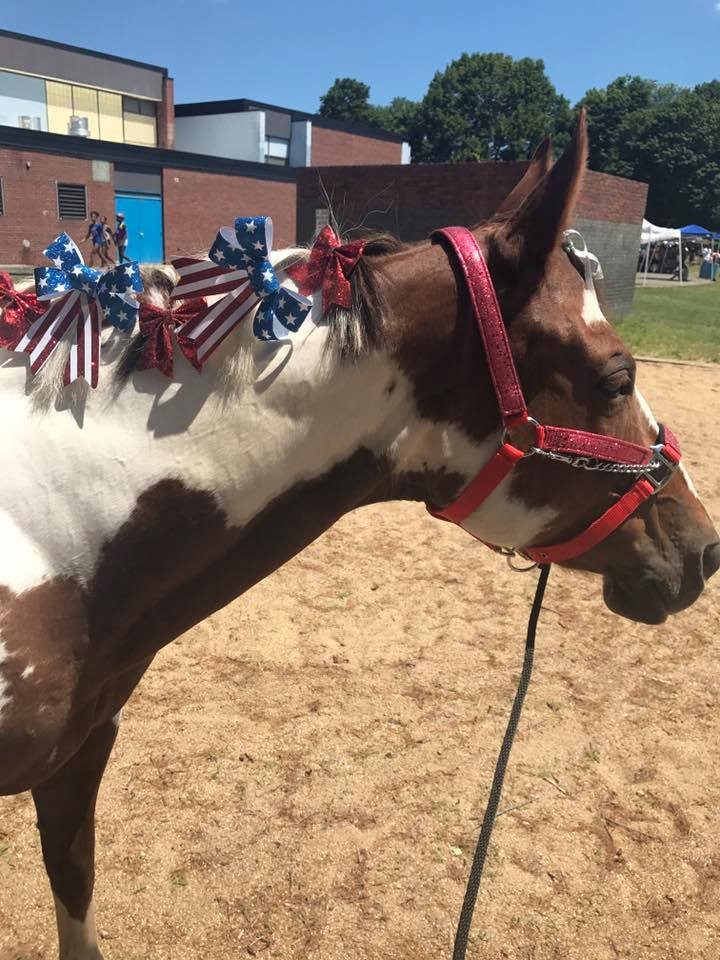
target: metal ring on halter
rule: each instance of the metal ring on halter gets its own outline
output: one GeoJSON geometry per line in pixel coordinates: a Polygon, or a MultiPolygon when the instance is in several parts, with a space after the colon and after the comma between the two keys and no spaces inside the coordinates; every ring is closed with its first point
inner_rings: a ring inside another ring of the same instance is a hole
{"type": "Polygon", "coordinates": [[[516,572],[528,572],[534,569],[539,565],[538,562],[532,562],[531,565],[522,567],[518,566],[513,563],[514,559],[523,555],[511,548],[501,547],[497,549],[499,553],[504,556],[509,567],[516,572]]]}
{"type": "Polygon", "coordinates": [[[538,444],[542,428],[541,424],[533,418],[528,416],[518,427],[522,427],[529,425],[534,428],[534,436],[525,449],[514,441],[511,436],[511,431],[517,429],[514,427],[511,428],[505,427],[502,434],[501,442],[504,446],[508,442],[517,449],[523,452],[524,458],[530,457],[536,453],[538,449],[538,444]]]}

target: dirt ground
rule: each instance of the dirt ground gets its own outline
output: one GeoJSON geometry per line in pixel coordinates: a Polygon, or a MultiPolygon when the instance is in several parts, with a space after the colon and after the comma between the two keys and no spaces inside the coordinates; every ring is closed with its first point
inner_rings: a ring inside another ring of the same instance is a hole
{"type": "MultiPolygon", "coordinates": [[[[293,562],[165,650],[128,706],[99,802],[97,910],[105,960],[241,960],[438,960],[449,957],[456,918],[497,752],[521,661],[524,626],[536,576],[512,574],[502,561],[453,527],[431,520],[419,506],[403,504],[364,509],[346,518],[293,562]]],[[[537,667],[510,770],[474,928],[472,960],[716,960],[720,953],[720,792],[716,769],[720,735],[718,644],[720,583],[715,583],[694,608],[657,629],[621,621],[604,609],[598,581],[554,570],[539,632],[537,667]]],[[[55,956],[54,925],[29,795],[0,800],[0,960],[49,960],[55,956]]],[[[642,364],[640,382],[659,416],[670,423],[685,443],[686,461],[717,521],[720,517],[716,415],[720,409],[720,370],[642,364]]]]}

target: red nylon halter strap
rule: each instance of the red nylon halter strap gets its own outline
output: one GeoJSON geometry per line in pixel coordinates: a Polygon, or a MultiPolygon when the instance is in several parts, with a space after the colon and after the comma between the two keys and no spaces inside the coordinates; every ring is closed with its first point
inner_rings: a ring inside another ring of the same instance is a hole
{"type": "MultiPolygon", "coordinates": [[[[484,502],[519,462],[535,448],[577,457],[640,466],[659,456],[670,474],[680,461],[679,447],[671,433],[666,431],[660,451],[620,439],[567,428],[540,425],[529,418],[496,294],[485,259],[475,237],[466,227],[451,227],[433,232],[432,239],[451,249],[463,275],[471,306],[482,340],[505,431],[500,449],[462,491],[455,501],[440,510],[428,509],[434,517],[460,524],[484,502]],[[507,441],[508,430],[531,424],[535,438],[525,452],[507,441]]],[[[648,474],[641,477],[616,503],[579,535],[561,544],[546,547],[526,548],[519,552],[536,562],[547,563],[572,559],[599,543],[633,514],[660,486],[648,474]]]]}

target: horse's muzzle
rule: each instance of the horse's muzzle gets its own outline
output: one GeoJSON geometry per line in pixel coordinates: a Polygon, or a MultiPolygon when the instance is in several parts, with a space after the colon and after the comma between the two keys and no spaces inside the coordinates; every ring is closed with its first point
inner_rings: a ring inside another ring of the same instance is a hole
{"type": "Polygon", "coordinates": [[[707,582],[720,568],[720,542],[713,542],[693,556],[687,558],[677,586],[672,585],[674,578],[663,576],[660,572],[648,571],[637,577],[615,577],[607,574],[604,579],[604,600],[610,610],[625,618],[648,624],[661,624],[672,614],[678,613],[692,605],[700,596],[707,582]]]}

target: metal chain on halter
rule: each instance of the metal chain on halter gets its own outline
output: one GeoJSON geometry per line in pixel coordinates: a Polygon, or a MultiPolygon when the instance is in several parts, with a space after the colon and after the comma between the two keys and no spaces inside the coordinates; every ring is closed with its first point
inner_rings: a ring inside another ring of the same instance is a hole
{"type": "Polygon", "coordinates": [[[659,468],[663,466],[663,462],[656,458],[644,464],[634,464],[596,460],[583,456],[575,456],[533,447],[531,453],[553,461],[561,462],[566,465],[590,471],[595,471],[624,474],[641,475],[659,468]]]}
{"type": "Polygon", "coordinates": [[[528,623],[523,665],[515,697],[496,765],[486,809],[468,880],[466,891],[455,938],[452,960],[465,960],[469,934],[490,841],[502,792],[505,775],[522,708],[531,677],[534,657],[536,630],[550,570],[550,564],[542,564],[528,623]]]}

